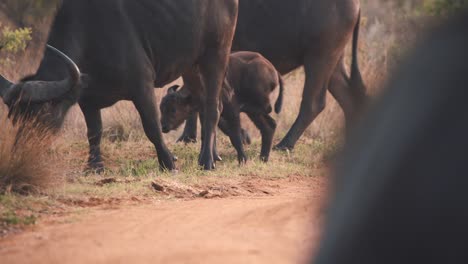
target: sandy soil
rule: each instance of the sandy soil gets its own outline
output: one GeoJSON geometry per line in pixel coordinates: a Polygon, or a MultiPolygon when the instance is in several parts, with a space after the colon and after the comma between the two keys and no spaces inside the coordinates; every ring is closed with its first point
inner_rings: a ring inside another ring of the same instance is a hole
{"type": "MultiPolygon", "coordinates": [[[[291,179],[268,182],[276,191],[263,195],[243,195],[235,197],[207,199],[205,198],[164,200],[138,205],[122,205],[112,209],[92,207],[85,215],[80,215],[78,220],[52,224],[43,220],[34,230],[7,237],[0,244],[0,263],[305,263],[316,246],[322,217],[322,203],[325,186],[323,178],[291,179]]],[[[259,180],[258,185],[265,184],[259,180]]]]}

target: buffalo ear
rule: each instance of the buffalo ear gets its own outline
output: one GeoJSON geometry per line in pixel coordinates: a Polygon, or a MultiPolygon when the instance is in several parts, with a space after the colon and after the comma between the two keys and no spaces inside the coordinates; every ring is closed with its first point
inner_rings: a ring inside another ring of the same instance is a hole
{"type": "Polygon", "coordinates": [[[175,85],[171,86],[169,89],[168,87],[167,94],[171,94],[177,92],[177,90],[181,87],[178,85],[175,85]]]}

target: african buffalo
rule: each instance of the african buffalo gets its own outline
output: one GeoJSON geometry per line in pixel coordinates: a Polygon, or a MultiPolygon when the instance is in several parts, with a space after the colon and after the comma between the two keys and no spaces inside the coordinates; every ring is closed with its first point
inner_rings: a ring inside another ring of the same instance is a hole
{"type": "MultiPolygon", "coordinates": [[[[238,23],[232,46],[233,51],[243,50],[258,52],[268,59],[283,74],[289,73],[300,66],[304,66],[306,77],[302,101],[299,114],[294,124],[283,140],[275,147],[279,149],[292,149],[305,130],[325,107],[325,97],[327,88],[337,100],[344,112],[347,123],[351,124],[366,101],[366,92],[357,63],[357,54],[360,19],[360,5],[359,0],[260,0],[240,0],[238,23]],[[351,77],[347,76],[344,61],[344,48],[351,38],[353,39],[351,70],[351,77]]],[[[190,142],[196,140],[196,113],[188,120],[183,134],[179,140],[190,142]]],[[[191,78],[184,76],[184,82],[190,82],[191,78]]]]}
{"type": "MultiPolygon", "coordinates": [[[[133,102],[140,115],[146,135],[155,146],[161,168],[174,169],[173,155],[168,150],[163,140],[159,120],[159,111],[156,105],[153,88],[164,86],[182,75],[197,72],[196,80],[200,85],[194,87],[193,93],[200,94],[204,138],[198,163],[206,169],[215,168],[212,153],[214,133],[219,116],[219,95],[224,77],[237,19],[238,4],[237,0],[102,0],[63,0],[51,28],[48,43],[60,49],[74,60],[82,70],[89,75],[89,83],[76,99],[84,115],[88,130],[88,137],[90,146],[89,167],[101,171],[103,167],[100,151],[102,125],[100,109],[110,106],[121,100],[129,100],[133,102]]],[[[55,80],[65,74],[60,61],[55,58],[50,51],[46,51],[37,73],[27,80],[55,80]]]]}
{"type": "MultiPolygon", "coordinates": [[[[223,108],[218,126],[228,136],[238,155],[238,160],[240,164],[245,163],[247,158],[243,148],[243,134],[240,122],[240,113],[244,111],[260,131],[262,136],[262,145],[260,157],[264,162],[268,161],[276,125],[275,120],[269,115],[272,111],[272,107],[270,101],[270,95],[278,85],[280,90],[275,106],[275,112],[280,113],[282,107],[283,97],[283,82],[281,76],[269,61],[259,54],[254,52],[234,52],[230,56],[227,72],[221,95],[223,108]]],[[[190,92],[191,88],[186,85],[179,90],[177,85],[170,88],[167,95],[163,98],[160,106],[162,115],[161,120],[162,128],[164,133],[177,129],[191,113],[198,110],[199,106],[199,100],[190,92]]]]}

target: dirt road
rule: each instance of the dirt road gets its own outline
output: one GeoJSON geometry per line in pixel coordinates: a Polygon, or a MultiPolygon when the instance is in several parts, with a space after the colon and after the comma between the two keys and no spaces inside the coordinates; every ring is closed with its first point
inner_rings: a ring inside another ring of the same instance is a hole
{"type": "Polygon", "coordinates": [[[317,178],[302,180],[282,180],[275,183],[275,194],[211,199],[173,200],[164,200],[136,206],[121,206],[115,209],[92,209],[78,220],[60,224],[40,224],[35,230],[12,236],[0,241],[0,263],[305,263],[316,244],[320,229],[321,207],[324,185],[323,179],[317,178]]]}

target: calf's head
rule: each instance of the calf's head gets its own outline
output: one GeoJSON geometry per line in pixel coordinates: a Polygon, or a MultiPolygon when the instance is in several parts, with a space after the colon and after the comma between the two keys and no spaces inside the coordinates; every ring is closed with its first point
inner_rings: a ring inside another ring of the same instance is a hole
{"type": "Polygon", "coordinates": [[[178,128],[189,116],[192,112],[196,110],[190,91],[188,89],[184,88],[179,89],[178,84],[169,88],[166,96],[163,97],[160,105],[161,115],[161,124],[163,133],[167,133],[178,128]]]}
{"type": "Polygon", "coordinates": [[[68,110],[78,99],[80,87],[84,84],[86,77],[82,76],[76,64],[66,55],[51,46],[47,46],[51,53],[60,58],[66,64],[68,75],[65,79],[57,81],[24,80],[15,84],[0,75],[0,96],[8,107],[9,111],[9,118],[15,123],[19,121],[34,121],[41,125],[54,131],[58,131],[63,123],[66,114],[68,110]]]}

